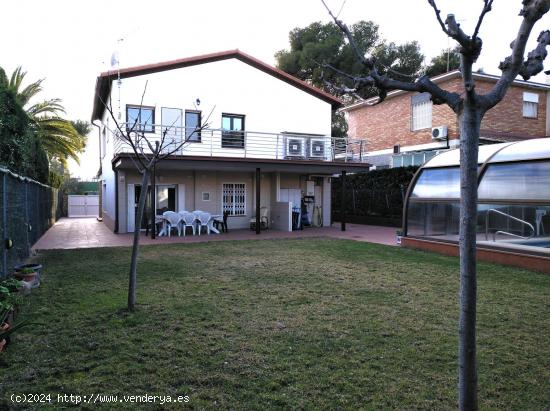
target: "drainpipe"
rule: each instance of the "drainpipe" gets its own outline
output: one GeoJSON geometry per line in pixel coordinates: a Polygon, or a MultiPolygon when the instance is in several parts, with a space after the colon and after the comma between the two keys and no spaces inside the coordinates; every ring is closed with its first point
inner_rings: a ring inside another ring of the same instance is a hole
{"type": "Polygon", "coordinates": [[[114,233],[118,233],[119,231],[119,192],[118,194],[119,188],[119,179],[118,170],[116,170],[114,165],[113,163],[113,168],[115,180],[115,216],[114,233]]]}
{"type": "MultiPolygon", "coordinates": [[[[102,146],[101,141],[101,126],[94,123],[95,119],[90,123],[94,126],[98,128],[99,155],[99,164],[98,177],[103,174],[102,173],[102,161],[101,150],[102,146]]],[[[102,205],[103,196],[102,187],[102,180],[98,180],[99,205],[98,210],[98,221],[102,221],[103,214],[102,205]]]]}

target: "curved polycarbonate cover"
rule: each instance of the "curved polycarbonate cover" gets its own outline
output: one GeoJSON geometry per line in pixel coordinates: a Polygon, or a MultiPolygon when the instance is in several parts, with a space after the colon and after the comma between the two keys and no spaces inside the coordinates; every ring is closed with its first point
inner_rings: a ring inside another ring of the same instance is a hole
{"type": "MultiPolygon", "coordinates": [[[[460,150],[458,149],[446,151],[436,156],[426,163],[423,167],[428,168],[445,167],[458,166],[460,163],[460,150]]],[[[496,152],[510,145],[516,145],[513,143],[501,143],[495,144],[483,145],[479,147],[478,160],[478,164],[482,164],[496,152]]]]}
{"type": "Polygon", "coordinates": [[[520,161],[508,163],[503,163],[489,164],[487,169],[482,178],[478,188],[478,196],[481,201],[485,200],[490,202],[491,199],[502,200],[515,200],[546,201],[550,202],[550,161],[542,161],[520,161]]]}
{"type": "Polygon", "coordinates": [[[418,178],[410,197],[414,199],[425,198],[433,198],[458,199],[460,195],[460,171],[458,167],[442,167],[444,168],[428,169],[424,169],[418,178]]]}
{"type": "Polygon", "coordinates": [[[532,139],[514,143],[504,148],[500,152],[496,153],[494,157],[490,159],[490,163],[519,161],[526,160],[550,159],[550,138],[539,138],[537,139],[532,139]]]}

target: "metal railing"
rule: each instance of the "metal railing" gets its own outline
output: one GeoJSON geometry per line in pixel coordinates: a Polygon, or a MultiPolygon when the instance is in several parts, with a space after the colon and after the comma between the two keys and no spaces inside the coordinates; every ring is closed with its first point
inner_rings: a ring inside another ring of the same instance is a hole
{"type": "Polygon", "coordinates": [[[493,241],[496,241],[496,236],[499,234],[507,235],[515,237],[524,239],[528,239],[532,238],[535,234],[535,229],[533,225],[526,221],[520,219],[509,214],[503,212],[496,209],[488,209],[485,218],[485,237],[486,241],[488,240],[489,222],[490,213],[494,213],[505,217],[512,220],[520,223],[530,228],[532,232],[530,236],[524,236],[516,234],[501,230],[498,230],[493,233],[493,241]]]}
{"type": "MultiPolygon", "coordinates": [[[[180,155],[214,157],[222,157],[266,159],[359,162],[363,161],[366,151],[366,140],[332,137],[328,136],[285,133],[274,133],[247,131],[231,131],[219,129],[203,129],[194,133],[194,129],[179,127],[167,127],[160,125],[147,126],[153,131],[142,134],[151,145],[155,147],[155,142],[161,142],[163,134],[166,130],[163,146],[163,152],[171,152],[183,144],[184,145],[173,154],[180,155]]],[[[114,154],[123,153],[133,153],[131,146],[115,132],[114,141],[114,154]]],[[[139,144],[144,153],[150,152],[147,142],[143,138],[139,144]]],[[[129,134],[135,142],[137,135],[133,132],[129,134]]]]}

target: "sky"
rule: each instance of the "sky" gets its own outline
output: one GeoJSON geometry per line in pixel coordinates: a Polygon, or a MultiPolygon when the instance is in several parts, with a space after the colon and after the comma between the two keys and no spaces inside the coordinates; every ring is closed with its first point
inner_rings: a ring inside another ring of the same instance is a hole
{"type": "MultiPolygon", "coordinates": [[[[100,72],[110,70],[111,55],[117,50],[121,67],[128,67],[237,48],[269,64],[275,65],[274,53],[288,47],[288,34],[293,28],[305,26],[315,21],[328,22],[330,19],[320,0],[201,0],[197,1],[181,0],[130,1],[100,0],[3,0],[2,5],[3,18],[0,27],[0,65],[9,74],[19,65],[27,72],[28,82],[44,78],[42,98],[61,98],[69,119],[90,120],[96,78],[100,72]]],[[[383,38],[398,43],[415,40],[419,42],[427,62],[453,43],[443,33],[427,0],[397,0],[391,1],[359,0],[325,0],[336,14],[341,8],[340,19],[349,24],[362,20],[371,20],[378,24],[383,38]]],[[[521,21],[518,13],[521,8],[521,0],[496,0],[480,31],[484,47],[476,66],[491,74],[499,74],[498,63],[510,53],[509,44],[514,38],[521,21]]],[[[453,13],[467,33],[473,32],[483,0],[440,0],[436,2],[443,16],[453,13]]],[[[97,128],[89,135],[86,152],[81,156],[80,166],[70,161],[71,175],[86,179],[93,177],[99,169],[97,128]]],[[[526,49],[532,50],[539,31],[550,28],[550,16],[546,15],[536,26],[526,49]]],[[[533,80],[545,82],[544,74],[533,80]]],[[[550,60],[545,67],[550,68],[550,60]]]]}

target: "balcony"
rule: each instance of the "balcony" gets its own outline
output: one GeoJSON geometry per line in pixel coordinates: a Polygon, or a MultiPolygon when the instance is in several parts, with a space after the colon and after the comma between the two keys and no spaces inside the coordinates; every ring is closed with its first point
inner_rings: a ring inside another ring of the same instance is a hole
{"type": "MultiPolygon", "coordinates": [[[[168,127],[161,125],[155,125],[147,128],[154,130],[144,134],[149,143],[155,146],[155,142],[160,143],[164,132],[163,153],[175,151],[173,155],[205,157],[223,157],[256,159],[340,162],[363,162],[366,151],[366,141],[318,135],[285,133],[272,133],[248,131],[231,131],[219,129],[203,129],[198,132],[193,133],[193,129],[187,129],[179,127],[168,127]],[[181,148],[176,149],[186,140],[181,148]]],[[[132,147],[115,133],[114,140],[114,155],[121,153],[133,153],[132,147]]],[[[146,141],[142,140],[139,147],[145,153],[151,152],[146,141]]],[[[124,123],[121,127],[128,126],[124,123]]],[[[133,142],[135,137],[132,132],[133,142]]]]}

